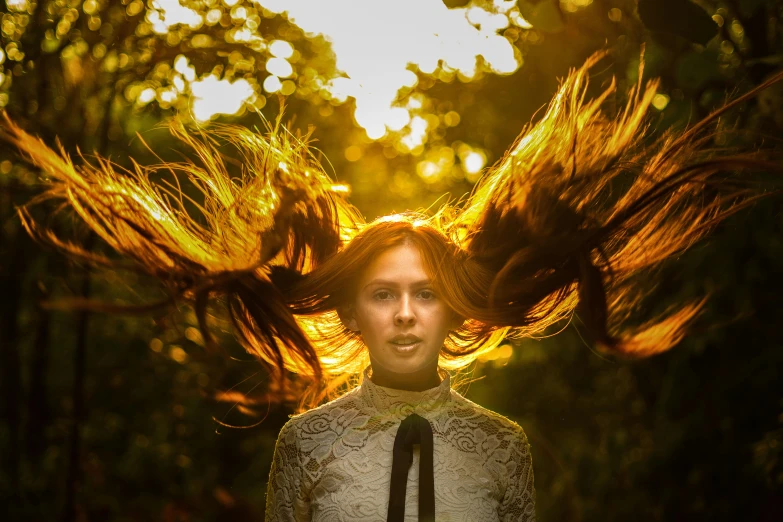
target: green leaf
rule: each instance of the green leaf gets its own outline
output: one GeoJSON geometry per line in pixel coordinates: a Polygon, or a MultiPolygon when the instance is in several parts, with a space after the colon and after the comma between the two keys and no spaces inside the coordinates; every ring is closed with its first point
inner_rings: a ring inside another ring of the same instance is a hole
{"type": "Polygon", "coordinates": [[[639,0],[638,5],[639,17],[648,29],[655,32],[679,36],[691,42],[704,45],[718,33],[717,24],[705,10],[688,0],[639,0]]]}
{"type": "Polygon", "coordinates": [[[521,14],[534,28],[543,32],[552,33],[556,33],[564,30],[564,25],[561,12],[556,0],[539,0],[535,2],[528,0],[519,0],[518,5],[521,14]]]}
{"type": "Polygon", "coordinates": [[[704,85],[709,83],[720,77],[718,69],[718,56],[715,51],[694,52],[683,55],[678,61],[676,65],[676,77],[678,86],[687,92],[696,92],[702,89],[704,85]]]}

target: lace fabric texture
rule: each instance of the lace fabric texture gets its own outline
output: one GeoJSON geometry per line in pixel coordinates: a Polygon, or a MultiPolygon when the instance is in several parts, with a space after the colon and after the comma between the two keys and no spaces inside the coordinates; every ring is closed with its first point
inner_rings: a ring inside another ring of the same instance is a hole
{"type": "MultiPolygon", "coordinates": [[[[336,400],[292,418],[282,428],[277,442],[267,491],[266,521],[385,521],[387,515],[394,439],[401,420],[413,412],[430,421],[434,437],[435,504],[436,521],[492,522],[501,521],[535,522],[535,494],[530,446],[521,427],[508,419],[472,403],[450,388],[450,380],[447,376],[438,387],[418,393],[381,387],[372,383],[366,374],[362,385],[336,400]]],[[[418,476],[419,456],[416,450],[408,475],[405,514],[405,521],[416,521],[418,517],[418,476]]]]}

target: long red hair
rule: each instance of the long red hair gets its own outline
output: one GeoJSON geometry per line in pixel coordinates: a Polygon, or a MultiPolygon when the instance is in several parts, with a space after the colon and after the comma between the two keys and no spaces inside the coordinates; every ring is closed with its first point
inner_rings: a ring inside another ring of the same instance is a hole
{"type": "MultiPolygon", "coordinates": [[[[264,137],[240,127],[216,126],[207,133],[194,133],[175,123],[172,131],[193,148],[195,160],[119,172],[108,160],[76,167],[63,150],[56,152],[6,119],[1,135],[49,175],[43,192],[31,205],[50,198],[63,201],[121,256],[135,261],[135,267],[159,280],[171,297],[160,307],[182,300],[193,304],[208,346],[215,344],[205,321],[209,302],[223,295],[240,341],[282,383],[291,372],[313,380],[323,392],[353,376],[369,361],[360,338],[342,325],[337,310],[351,299],[354,283],[373,256],[404,241],[417,246],[440,294],[465,322],[447,338],[440,363],[451,370],[464,367],[508,337],[534,336],[576,312],[591,340],[605,352],[634,357],[648,356],[676,346],[708,298],[681,304],[661,316],[647,317],[638,304],[655,287],[654,268],[704,237],[718,222],[770,193],[743,183],[744,170],[781,170],[760,151],[734,152],[713,148],[714,124],[723,112],[781,78],[781,74],[683,131],[670,131],[652,142],[647,135],[647,115],[658,82],[634,86],[620,115],[602,113],[602,104],[616,90],[613,84],[592,101],[586,97],[589,68],[597,62],[599,54],[567,76],[541,120],[527,127],[504,157],[486,173],[464,205],[445,205],[433,215],[401,214],[366,223],[310,155],[306,146],[277,127],[264,137]],[[174,171],[202,194],[195,216],[183,202],[182,193],[149,181],[151,173],[160,170],[174,171]],[[230,144],[243,161],[240,176],[230,175],[218,143],[230,144]]],[[[105,266],[116,266],[116,260],[96,255],[35,222],[24,206],[19,213],[29,233],[71,255],[105,266]]]]}

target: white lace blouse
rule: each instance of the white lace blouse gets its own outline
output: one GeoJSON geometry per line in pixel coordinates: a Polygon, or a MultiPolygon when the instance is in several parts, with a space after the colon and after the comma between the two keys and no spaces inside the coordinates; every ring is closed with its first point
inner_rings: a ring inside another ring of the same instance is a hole
{"type": "MultiPolygon", "coordinates": [[[[493,521],[535,521],[535,494],[530,446],[523,430],[519,425],[466,399],[450,388],[448,376],[436,387],[419,393],[376,386],[365,374],[365,378],[360,386],[336,400],[292,418],[283,427],[277,441],[267,492],[266,521],[386,521],[388,507],[394,440],[402,419],[415,412],[432,425],[434,464],[436,521],[488,522],[493,521]]],[[[419,456],[416,448],[408,475],[405,502],[405,521],[417,521],[419,456]]]]}

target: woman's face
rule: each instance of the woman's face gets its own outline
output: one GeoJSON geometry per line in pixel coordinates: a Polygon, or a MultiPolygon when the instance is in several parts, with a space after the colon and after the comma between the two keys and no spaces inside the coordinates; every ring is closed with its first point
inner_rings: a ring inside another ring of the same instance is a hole
{"type": "Polygon", "coordinates": [[[456,315],[435,292],[431,281],[425,269],[418,249],[414,246],[403,244],[384,251],[366,268],[359,281],[356,298],[347,315],[346,325],[352,330],[359,331],[369,351],[373,369],[373,381],[379,372],[391,377],[398,375],[403,379],[411,374],[431,375],[436,376],[439,353],[449,330],[457,327],[456,315]]]}

